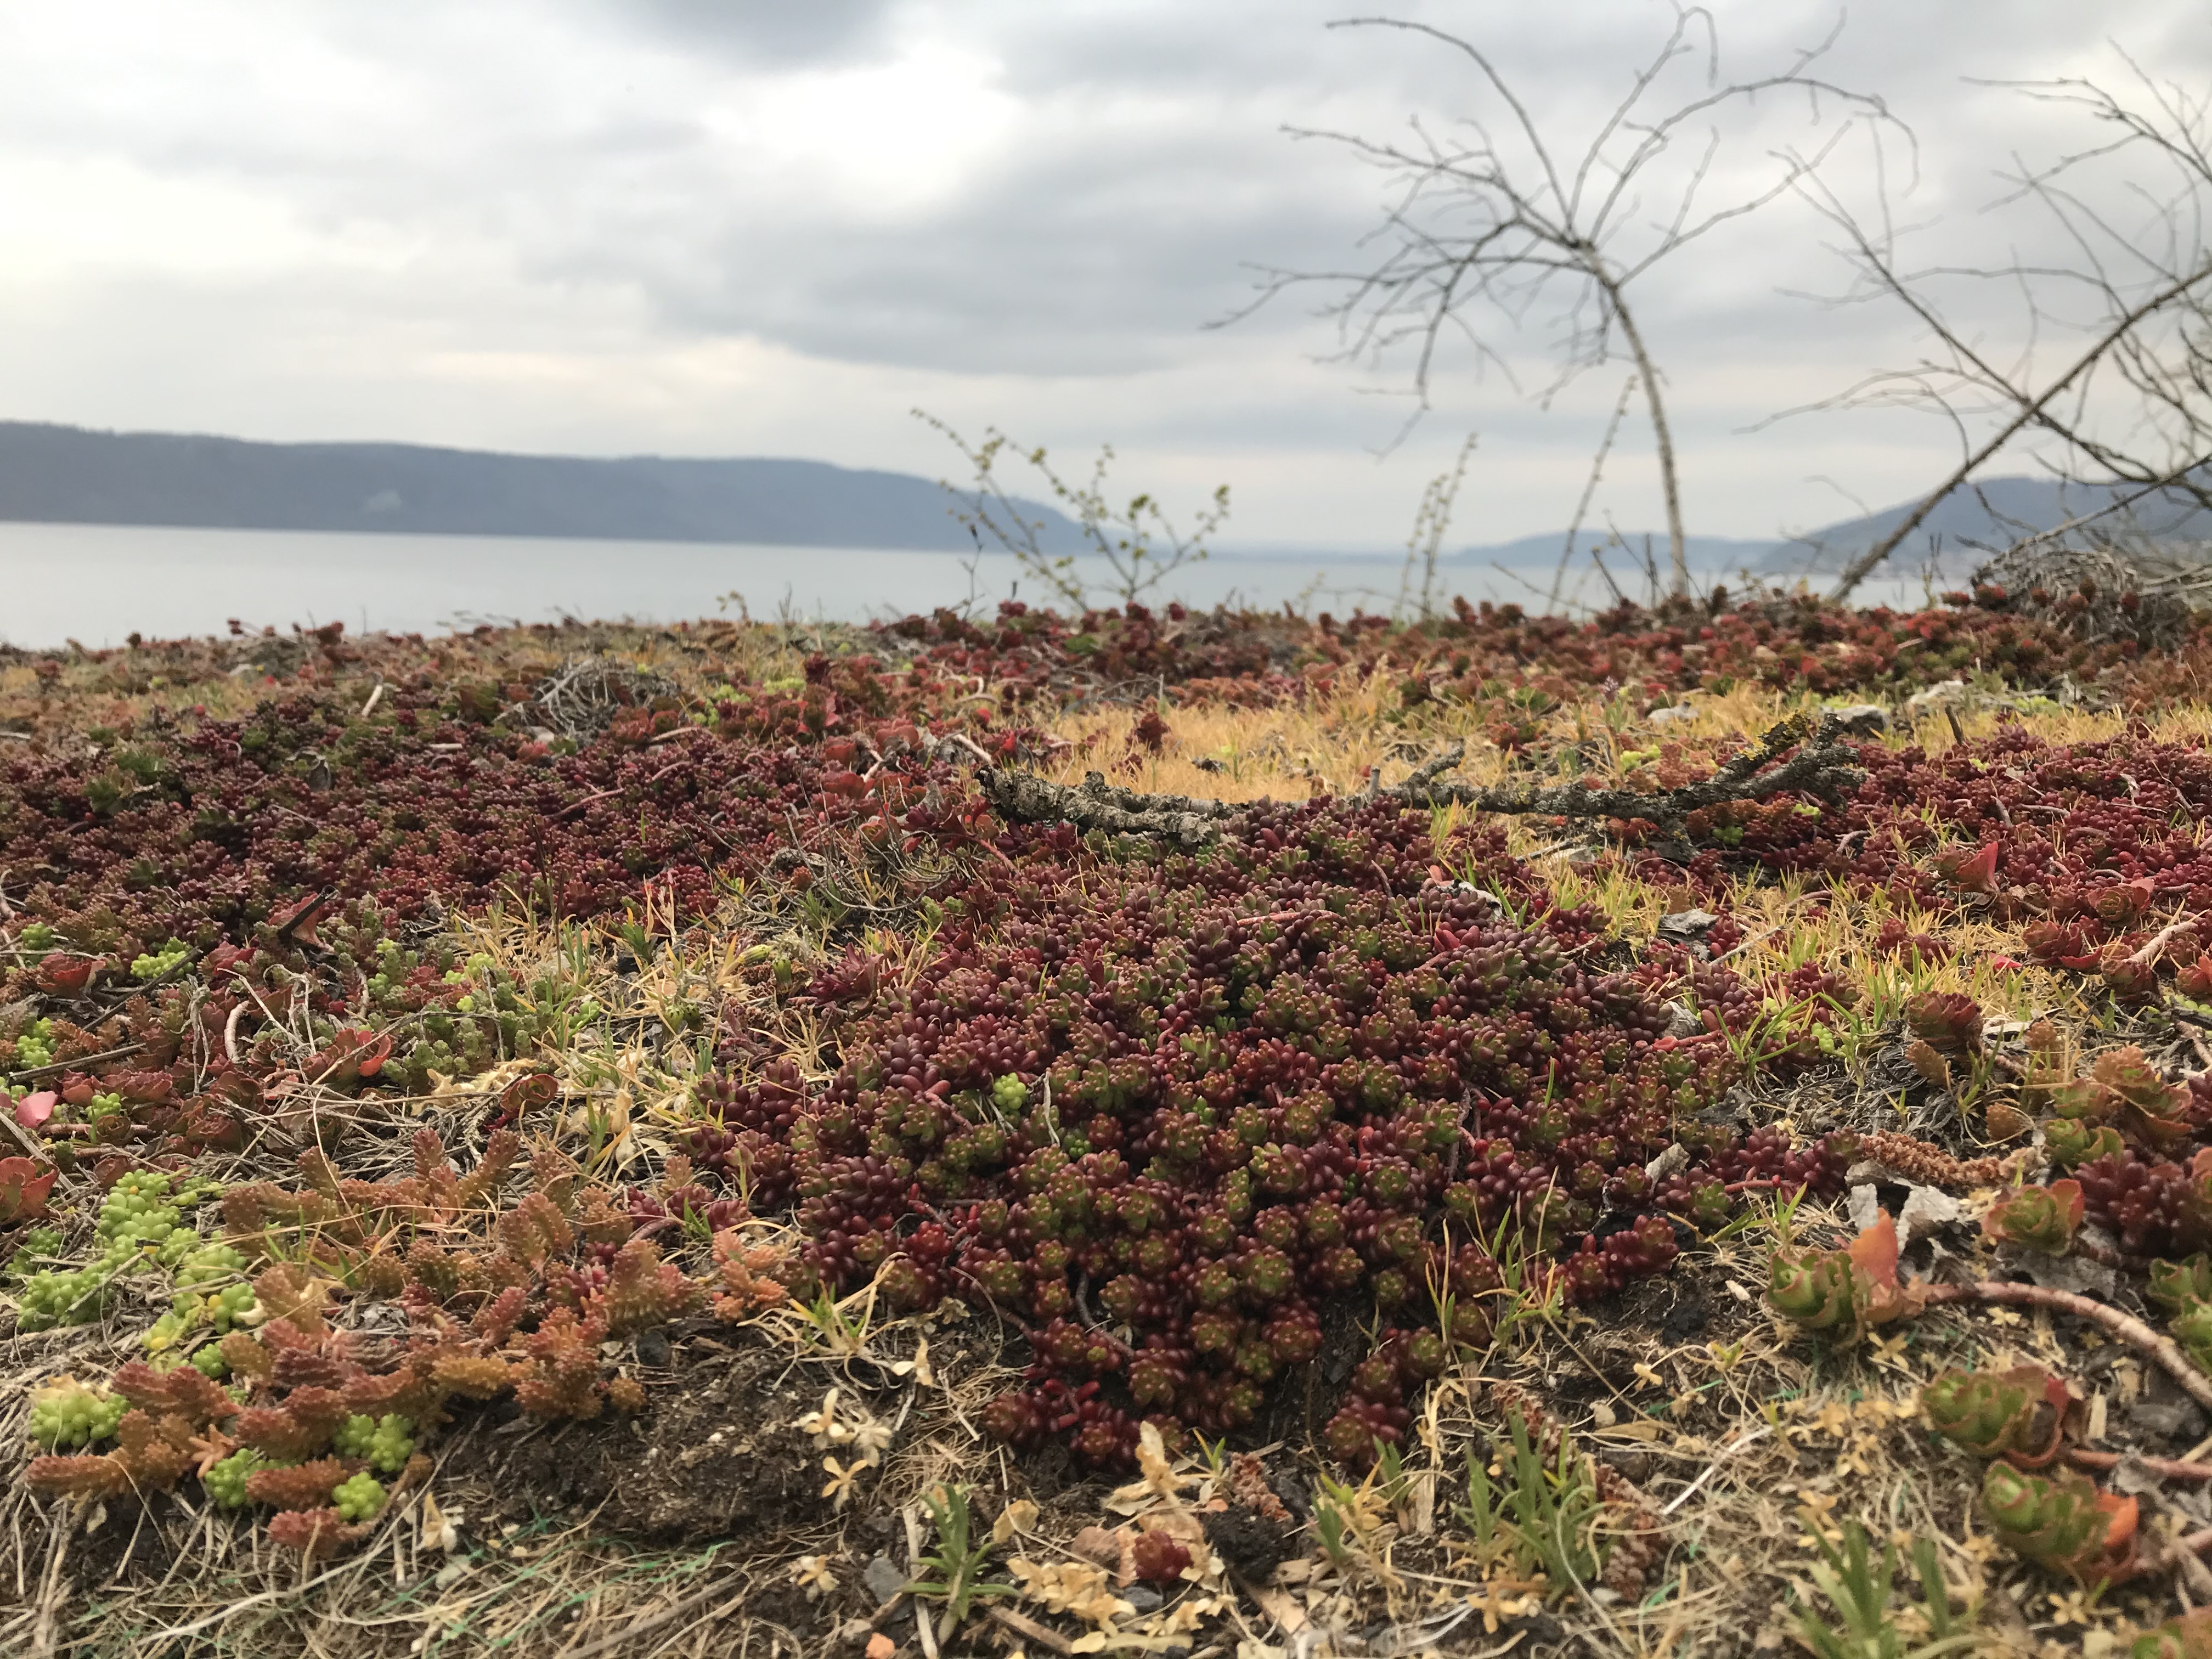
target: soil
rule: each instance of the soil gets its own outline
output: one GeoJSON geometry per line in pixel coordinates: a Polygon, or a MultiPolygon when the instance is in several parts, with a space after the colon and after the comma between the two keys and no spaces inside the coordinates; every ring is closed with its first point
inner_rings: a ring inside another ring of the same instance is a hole
{"type": "Polygon", "coordinates": [[[728,1538],[742,1541],[747,1553],[777,1549],[789,1534],[816,1526],[831,1515],[818,1453],[793,1424],[821,1404],[813,1378],[791,1370],[789,1352],[757,1345],[731,1347],[702,1338],[668,1349],[671,1367],[647,1378],[649,1404],[639,1415],[556,1425],[496,1409],[485,1413],[445,1467],[440,1486],[473,1522],[526,1522],[544,1516],[592,1514],[599,1528],[654,1544],[680,1544],[728,1538]]]}
{"type": "Polygon", "coordinates": [[[1290,1529],[1253,1510],[1240,1505],[1203,1517],[1206,1540],[1234,1571],[1250,1582],[1264,1583],[1290,1551],[1290,1529]]]}

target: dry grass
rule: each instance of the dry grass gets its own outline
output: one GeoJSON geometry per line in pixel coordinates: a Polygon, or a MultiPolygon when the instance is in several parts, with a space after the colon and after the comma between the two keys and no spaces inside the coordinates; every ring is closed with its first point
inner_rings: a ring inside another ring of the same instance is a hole
{"type": "MultiPolygon", "coordinates": [[[[1838,1353],[1778,1322],[1760,1302],[1771,1216],[1705,1243],[1616,1308],[1543,1318],[1430,1391],[1395,1499],[1370,1481],[1343,1501],[1353,1543],[1333,1560],[1308,1538],[1276,1583],[1194,1591],[1213,1611],[1194,1632],[1130,1616],[1100,1648],[1231,1656],[1378,1652],[1450,1620],[1440,1651],[1717,1656],[1791,1648],[1791,1598],[1810,1599],[1814,1538],[1856,1517],[1881,1534],[1935,1537],[1959,1608],[1990,1653],[2106,1651],[2130,1628],[2173,1610],[2162,1586],[2090,1601],[2019,1567],[1976,1525],[1965,1462],[1929,1440],[1914,1407],[1918,1386],[1943,1365],[2032,1358],[2081,1370],[2097,1361],[2116,1410],[2147,1385],[2139,1365],[2009,1310],[1948,1311],[1838,1353]],[[1486,1383],[1522,1381],[1550,1401],[1578,1445],[1630,1475],[1667,1516],[1668,1553],[1639,1601],[1534,1583],[1454,1518],[1469,1457],[1498,1457],[1486,1383]]],[[[1000,1553],[1078,1571],[1078,1531],[1117,1522],[1106,1486],[1016,1465],[977,1431],[980,1406],[1006,1379],[994,1334],[972,1320],[872,1322],[872,1307],[851,1302],[860,1349],[826,1343],[793,1312],[763,1322],[749,1339],[774,1345],[811,1395],[849,1386],[900,1433],[860,1502],[817,1530],[670,1549],[628,1545],[579,1515],[491,1527],[440,1510],[441,1484],[393,1505],[360,1553],[311,1570],[256,1541],[257,1529],[176,1505],[71,1516],[14,1491],[0,1522],[0,1651],[100,1656],[670,1655],[857,1653],[872,1629],[860,1574],[878,1555],[904,1573],[923,1534],[919,1499],[941,1481],[969,1485],[985,1518],[1030,1499],[1038,1518],[1000,1553]],[[804,1590],[817,1570],[839,1589],[813,1613],[804,1590]]],[[[719,1022],[735,1015],[812,1077],[830,1067],[820,1028],[767,994],[775,961],[821,962],[866,917],[865,943],[908,981],[928,971],[929,944],[894,871],[840,866],[825,884],[852,903],[842,918],[784,890],[733,888],[714,920],[674,936],[647,914],[628,919],[660,941],[627,972],[617,925],[578,929],[503,910],[450,924],[523,983],[550,981],[578,1012],[543,1052],[566,1091],[560,1114],[528,1127],[614,1181],[641,1177],[672,1150],[719,1022]]],[[[1727,900],[1747,936],[1730,963],[1753,981],[1819,960],[1863,988],[1865,1037],[1813,1086],[1747,1091],[1747,1111],[1806,1124],[1890,1110],[1881,1084],[1897,1067],[1896,1008],[1912,989],[1966,989],[2002,1021],[2051,1015],[2102,1042],[2072,981],[1996,963],[2008,936],[1978,922],[1936,928],[1958,952],[1950,963],[1905,970],[1871,949],[1887,903],[1806,881],[1738,885],[1727,900]]],[[[1134,787],[1238,799],[1346,791],[1464,738],[1471,779],[1503,778],[1511,763],[1460,713],[1394,725],[1380,681],[1297,709],[1171,708],[1160,753],[1134,741],[1140,710],[1105,708],[1057,721],[1065,781],[1096,768],[1134,787]]],[[[1613,870],[1577,871],[1582,840],[1516,820],[1507,834],[1570,903],[1595,903],[1625,939],[1647,941],[1677,896],[1613,870]]],[[[27,1382],[70,1366],[95,1370],[120,1358],[151,1309],[125,1309],[102,1328],[15,1340],[0,1438],[20,1444],[27,1382]]],[[[1749,689],[1693,701],[1698,714],[1663,735],[1694,746],[1756,733],[1787,710],[1784,701],[1749,689]]],[[[1596,703],[1556,711],[1548,727],[1601,767],[1656,736],[1596,703]]],[[[59,693],[74,720],[97,706],[146,713],[166,689],[118,692],[73,665],[59,693]]],[[[672,635],[610,640],[636,665],[696,684],[699,653],[672,635]]],[[[2114,735],[2117,715],[2033,708],[2016,716],[2054,741],[2114,735]]],[[[2156,736],[2212,739],[2212,707],[2160,714],[2156,736]]],[[[1007,1605],[1073,1641],[1086,1624],[1036,1596],[1007,1605]]],[[[1048,1649],[1002,1625],[980,1624],[952,1647],[1048,1649]]],[[[0,711],[39,701],[27,667],[0,668],[0,711]]],[[[1952,725],[1937,711],[1887,739],[1948,748],[1952,725]]],[[[1326,1470],[1306,1445],[1277,1452],[1315,1493],[1326,1470]]],[[[211,714],[239,713],[257,693],[236,694],[192,690],[211,714]]],[[[1800,1210],[1801,1236],[1841,1236],[1839,1217],[1800,1210]]],[[[794,643],[764,645],[757,672],[793,670],[794,643]]],[[[903,1613],[878,1619],[907,1655],[921,1650],[903,1613]]],[[[1968,736],[1992,728],[1996,710],[1960,709],[1968,736]]],[[[436,1095],[404,1107],[434,1117],[455,1102],[436,1095]]]]}

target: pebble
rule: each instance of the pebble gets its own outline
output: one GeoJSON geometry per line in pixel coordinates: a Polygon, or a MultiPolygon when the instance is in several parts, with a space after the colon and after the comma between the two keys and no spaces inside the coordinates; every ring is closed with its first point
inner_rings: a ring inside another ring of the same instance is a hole
{"type": "Polygon", "coordinates": [[[1948,679],[1936,684],[1910,696],[1906,705],[1909,711],[1916,711],[1941,705],[1963,702],[1966,696],[1966,688],[1964,681],[1960,679],[1948,679]]]}
{"type": "Polygon", "coordinates": [[[879,1555],[870,1561],[863,1571],[863,1583],[879,1606],[897,1594],[908,1580],[908,1575],[885,1557],[879,1555]]]}

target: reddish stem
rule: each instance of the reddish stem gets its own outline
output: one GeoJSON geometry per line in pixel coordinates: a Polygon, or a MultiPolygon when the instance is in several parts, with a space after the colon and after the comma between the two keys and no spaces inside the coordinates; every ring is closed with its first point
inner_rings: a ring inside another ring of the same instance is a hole
{"type": "Polygon", "coordinates": [[[2088,1261],[2118,1269],[2147,1271],[2149,1259],[2128,1254],[2077,1234],[2068,1247],[2069,1253],[2088,1261]]]}
{"type": "MultiPolygon", "coordinates": [[[[2137,1455],[2134,1460],[2147,1471],[2163,1479],[2188,1481],[2212,1481],[2212,1464],[2137,1455]]],[[[2064,1454],[2064,1460],[2074,1468],[2097,1473],[2108,1472],[2118,1467],[2127,1455],[2069,1447],[2064,1454]]],[[[2206,1539],[2212,1540],[2212,1532],[2205,1534],[2206,1539]]]]}
{"type": "Polygon", "coordinates": [[[2039,1308],[2069,1314],[2092,1323],[2158,1363],[2194,1401],[2212,1413],[2212,1379],[2197,1368],[2173,1341],[2133,1316],[2084,1296],[2039,1285],[1984,1280],[1966,1284],[1928,1286],[1922,1292],[1924,1305],[1973,1301],[2039,1308]]]}

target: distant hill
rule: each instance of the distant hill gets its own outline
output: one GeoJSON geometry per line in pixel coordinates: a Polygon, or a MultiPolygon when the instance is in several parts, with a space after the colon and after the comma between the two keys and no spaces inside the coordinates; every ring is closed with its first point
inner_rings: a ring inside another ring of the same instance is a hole
{"type": "MultiPolygon", "coordinates": [[[[96,431],[52,424],[0,422],[0,520],[317,531],[358,531],[964,550],[972,545],[945,489],[926,477],[795,459],[537,457],[384,443],[264,443],[216,437],[96,431]]],[[[1049,507],[1024,502],[1030,518],[1045,520],[1048,547],[1066,551],[1076,538],[1073,525],[1049,507]]]]}
{"type": "MultiPolygon", "coordinates": [[[[2054,528],[2108,506],[2133,491],[2107,487],[2064,486],[2047,479],[1997,477],[1951,492],[1890,556],[1886,568],[1892,575],[1910,576],[1934,558],[1943,574],[1961,578],[1990,556],[2026,535],[2054,528]]],[[[1692,568],[1711,571],[1744,569],[1767,575],[1831,574],[1897,526],[1917,504],[1917,500],[1788,538],[1763,541],[1692,536],[1686,550],[1692,568]]],[[[2153,495],[2098,522],[2098,529],[2128,530],[2157,542],[2212,543],[2212,514],[2153,495]]],[[[1455,561],[1499,562],[1516,568],[1554,564],[1565,540],[1563,532],[1460,550],[1455,561]]],[[[1634,572],[1633,554],[1609,551],[1606,532],[1585,530],[1577,536],[1577,553],[1597,546],[1619,576],[1634,572]]],[[[1653,532],[1650,545],[1664,567],[1665,535],[1653,532]]],[[[1644,538],[1637,532],[1627,538],[1639,556],[1644,538]]]]}
{"type": "MultiPolygon", "coordinates": [[[[0,422],[0,520],[312,531],[350,531],[956,550],[975,544],[950,510],[955,501],[937,482],[913,475],[787,459],[589,458],[534,456],[387,443],[265,443],[211,436],[104,432],[55,424],[0,422]]],[[[1985,556],[1975,547],[2002,547],[2029,531],[2051,528],[2114,500],[2114,491],[2002,477],[1954,492],[1890,558],[1892,574],[1911,574],[1935,556],[1946,576],[1961,576],[1985,556]]],[[[1691,565],[1705,573],[1829,574],[1901,520],[1910,502],[1787,538],[1690,538],[1691,565]]],[[[1531,580],[1556,563],[1564,532],[1451,552],[1452,565],[1503,563],[1531,580]]],[[[2212,514],[2147,502],[2130,510],[2139,531],[2160,540],[2212,541],[2212,514]]],[[[1075,552],[1082,544],[1075,526],[1051,507],[1024,501],[1049,553],[1075,552]]],[[[1633,578],[1644,536],[1604,556],[1620,580],[1633,578]]],[[[1608,543],[1607,532],[1586,528],[1577,537],[1578,553],[1608,543]]],[[[1664,563],[1665,537],[1652,535],[1653,553],[1664,563]]]]}
{"type": "MultiPolygon", "coordinates": [[[[1564,532],[1463,549],[1449,556],[1455,562],[1496,562],[1518,570],[1556,565],[1566,538],[1564,532]]],[[[1758,568],[1779,544],[1775,541],[1692,535],[1686,538],[1686,556],[1692,568],[1705,569],[1758,568]]],[[[1631,547],[1619,548],[1608,532],[1586,529],[1577,534],[1577,554],[1585,557],[1595,548],[1618,575],[1625,577],[1635,572],[1643,555],[1644,538],[1640,532],[1629,538],[1631,547]]],[[[1662,532],[1650,536],[1652,555],[1663,568],[1668,559],[1667,539],[1662,532]]]]}
{"type": "MultiPolygon", "coordinates": [[[[1890,556],[1891,568],[1901,574],[1919,568],[1933,556],[1943,570],[1961,575],[2024,536],[2052,529],[2112,506],[2136,492],[2128,487],[2068,485],[2044,478],[2007,477],[1980,481],[1952,491],[1890,556]]],[[[1834,571],[1897,526],[1917,504],[1917,500],[1778,543],[1765,569],[1789,573],[1834,571]]],[[[2108,515],[2081,533],[2129,532],[2158,543],[2212,542],[2212,514],[2154,494],[2108,515]]]]}

